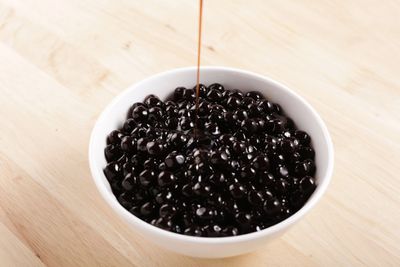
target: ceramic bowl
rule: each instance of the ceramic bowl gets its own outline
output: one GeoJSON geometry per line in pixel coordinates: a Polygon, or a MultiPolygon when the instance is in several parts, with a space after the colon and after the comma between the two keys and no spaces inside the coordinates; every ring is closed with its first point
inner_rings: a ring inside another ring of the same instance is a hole
{"type": "Polygon", "coordinates": [[[106,145],[106,137],[111,131],[121,126],[126,117],[127,111],[133,103],[143,101],[148,94],[155,94],[161,99],[165,99],[177,86],[194,87],[196,78],[196,68],[190,67],[172,70],[152,76],[131,86],[120,94],[107,106],[98,119],[92,131],[89,149],[89,162],[92,175],[99,192],[107,203],[133,230],[155,244],[164,248],[178,253],[196,257],[216,258],[233,256],[253,251],[280,235],[297,222],[316,205],[326,190],[332,175],[334,159],[333,147],[329,133],[326,126],[316,111],[301,97],[285,86],[268,77],[256,74],[248,71],[223,67],[201,67],[201,83],[207,85],[217,82],[231,89],[237,88],[246,91],[257,90],[263,93],[267,99],[280,104],[287,115],[292,118],[298,128],[310,134],[316,154],[315,163],[317,167],[315,176],[317,183],[316,190],[300,210],[282,222],[260,231],[238,236],[215,238],[187,236],[163,230],[145,222],[131,214],[121,206],[112,192],[109,184],[103,172],[106,162],[104,155],[104,149],[106,145]]]}

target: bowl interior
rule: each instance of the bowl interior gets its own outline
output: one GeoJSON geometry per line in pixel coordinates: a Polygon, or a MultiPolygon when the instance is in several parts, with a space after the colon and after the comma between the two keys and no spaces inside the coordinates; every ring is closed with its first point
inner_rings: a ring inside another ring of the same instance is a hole
{"type": "MultiPolygon", "coordinates": [[[[307,131],[312,139],[312,144],[316,152],[315,162],[317,167],[316,172],[317,188],[304,207],[298,213],[307,207],[310,208],[324,192],[328,184],[333,164],[333,151],[330,137],[324,124],[318,115],[307,102],[284,86],[263,76],[244,71],[220,67],[203,67],[201,71],[201,83],[207,85],[217,82],[223,84],[226,88],[247,91],[257,90],[262,92],[267,99],[280,104],[287,115],[292,118],[298,129],[307,131]]],[[[117,201],[113,195],[109,184],[102,171],[106,163],[104,155],[104,149],[106,145],[106,137],[113,130],[121,126],[126,117],[127,112],[132,103],[143,101],[148,94],[155,94],[161,99],[165,99],[177,86],[193,87],[195,84],[196,68],[185,68],[170,71],[153,76],[134,85],[115,98],[104,111],[99,118],[92,132],[89,154],[91,169],[97,185],[103,195],[108,193],[107,200],[115,202],[117,201]]]]}

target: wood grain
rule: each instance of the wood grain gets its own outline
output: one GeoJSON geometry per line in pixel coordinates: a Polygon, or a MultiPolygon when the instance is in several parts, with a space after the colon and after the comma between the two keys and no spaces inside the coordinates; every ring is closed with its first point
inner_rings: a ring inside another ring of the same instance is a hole
{"type": "Polygon", "coordinates": [[[318,206],[303,220],[285,235],[252,254],[221,260],[201,260],[180,256],[158,248],[132,231],[109,209],[96,191],[88,170],[87,151],[90,132],[97,116],[111,99],[129,85],[157,72],[196,64],[197,1],[77,0],[0,0],[0,164],[0,266],[302,266],[400,266],[400,181],[398,173],[400,165],[400,82],[398,72],[400,65],[400,6],[398,1],[390,0],[338,1],[316,0],[287,1],[267,0],[204,1],[203,64],[208,65],[222,65],[246,69],[270,76],[288,85],[308,100],[320,113],[328,125],[335,145],[336,161],[334,177],[326,195],[318,206]]]}

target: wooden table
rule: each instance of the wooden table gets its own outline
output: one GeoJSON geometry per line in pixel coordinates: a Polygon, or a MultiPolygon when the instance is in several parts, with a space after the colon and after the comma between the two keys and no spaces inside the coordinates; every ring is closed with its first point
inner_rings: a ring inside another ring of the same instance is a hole
{"type": "Polygon", "coordinates": [[[93,0],[0,0],[0,159],[0,266],[292,266],[400,266],[400,260],[400,155],[400,4],[393,0],[368,0],[338,1],[314,0],[291,1],[239,0],[205,1],[203,59],[204,65],[222,65],[246,69],[270,76],[288,85],[309,101],[320,112],[332,135],[336,152],[334,177],[327,193],[314,210],[285,235],[252,254],[223,260],[202,260],[185,257],[162,250],[140,237],[132,231],[112,212],[99,195],[89,173],[87,152],[89,136],[97,116],[112,98],[131,84],[157,72],[195,64],[196,54],[197,0],[154,1],[120,0],[105,1],[93,0]]]}

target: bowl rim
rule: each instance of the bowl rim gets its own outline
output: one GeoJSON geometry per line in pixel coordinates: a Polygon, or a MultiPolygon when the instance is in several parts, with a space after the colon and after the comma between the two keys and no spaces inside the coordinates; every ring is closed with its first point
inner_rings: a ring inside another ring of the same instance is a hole
{"type": "Polygon", "coordinates": [[[326,191],[332,177],[334,162],[334,150],[332,141],[329,133],[327,127],[320,116],[316,111],[306,100],[283,84],[267,76],[241,69],[221,66],[202,66],[200,70],[234,72],[255,78],[263,80],[293,96],[313,113],[315,119],[322,131],[323,137],[327,144],[327,149],[328,159],[326,172],[321,176],[325,178],[320,182],[311,196],[304,205],[296,213],[276,224],[259,231],[236,236],[222,237],[198,237],[180,234],[161,229],[146,222],[135,216],[120,205],[116,198],[106,187],[102,179],[105,179],[103,171],[96,167],[94,155],[95,140],[95,136],[100,126],[100,122],[104,120],[115,104],[137,87],[152,80],[162,78],[176,73],[194,71],[198,67],[192,66],[190,67],[176,68],[153,75],[133,84],[113,98],[112,100],[101,113],[95,123],[91,133],[88,152],[89,158],[89,165],[92,177],[95,182],[96,186],[104,200],[110,205],[113,210],[130,223],[143,228],[165,238],[178,240],[184,242],[189,242],[209,244],[221,244],[237,242],[244,242],[265,237],[279,232],[292,225],[296,222],[314,207],[326,191]]]}

